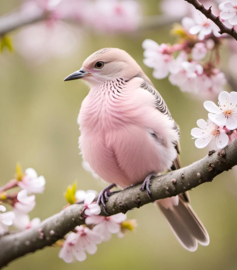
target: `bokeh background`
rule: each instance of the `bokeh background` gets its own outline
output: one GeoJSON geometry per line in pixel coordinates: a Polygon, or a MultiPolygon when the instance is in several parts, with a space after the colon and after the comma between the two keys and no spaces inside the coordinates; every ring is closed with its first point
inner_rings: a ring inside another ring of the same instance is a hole
{"type": "MultiPolygon", "coordinates": [[[[144,39],[149,38],[161,43],[174,42],[174,38],[169,34],[170,26],[157,29],[146,30],[128,34],[104,34],[100,32],[85,30],[77,33],[78,46],[73,53],[65,57],[51,58],[41,63],[35,63],[15,52],[4,51],[0,56],[0,176],[0,186],[14,177],[16,163],[20,162],[22,169],[31,167],[46,178],[46,188],[44,193],[37,195],[35,208],[30,214],[31,218],[39,216],[42,220],[60,211],[66,203],[63,194],[68,186],[76,180],[78,189],[94,189],[99,191],[106,186],[83,169],[81,165],[82,160],[79,154],[78,143],[79,131],[77,123],[77,117],[82,101],[88,93],[88,87],[80,81],[64,82],[65,77],[79,68],[86,57],[98,49],[105,47],[118,47],[125,50],[133,56],[152,80],[157,89],[163,96],[174,118],[180,126],[181,134],[181,159],[183,166],[187,165],[201,158],[207,154],[208,149],[200,150],[194,147],[194,142],[191,138],[190,131],[196,124],[196,120],[200,118],[206,118],[206,112],[203,108],[202,101],[197,96],[193,96],[182,93],[178,88],[171,85],[167,79],[159,80],[152,78],[152,71],[143,65],[143,50],[141,46],[144,39]]],[[[213,182],[199,186],[190,192],[193,207],[200,218],[205,225],[210,235],[210,245],[206,247],[199,246],[198,250],[194,253],[189,253],[180,246],[161,214],[152,204],[147,205],[138,210],[136,209],[128,213],[128,219],[137,218],[138,226],[134,232],[128,232],[122,240],[115,235],[112,239],[99,245],[96,255],[88,255],[86,261],[69,264],[58,258],[59,248],[49,247],[18,259],[8,265],[8,269],[59,269],[80,269],[84,270],[95,269],[115,270],[126,269],[168,269],[197,270],[201,269],[216,270],[226,269],[231,270],[237,269],[237,186],[236,173],[229,171],[216,178],[213,182]]],[[[140,1],[145,15],[155,15],[159,13],[158,0],[140,1]]],[[[10,0],[0,1],[0,16],[19,6],[18,1],[10,0]]],[[[19,32],[19,30],[10,35],[14,38],[19,32]]],[[[44,57],[43,49],[40,58],[44,57]]]]}

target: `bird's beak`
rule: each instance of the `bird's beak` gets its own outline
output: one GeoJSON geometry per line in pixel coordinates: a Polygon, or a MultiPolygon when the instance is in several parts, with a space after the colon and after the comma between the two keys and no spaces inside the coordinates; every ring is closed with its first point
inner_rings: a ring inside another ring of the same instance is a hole
{"type": "Polygon", "coordinates": [[[83,78],[89,75],[89,72],[83,71],[81,68],[80,70],[73,73],[68,76],[63,80],[66,81],[67,81],[79,79],[83,78]]]}

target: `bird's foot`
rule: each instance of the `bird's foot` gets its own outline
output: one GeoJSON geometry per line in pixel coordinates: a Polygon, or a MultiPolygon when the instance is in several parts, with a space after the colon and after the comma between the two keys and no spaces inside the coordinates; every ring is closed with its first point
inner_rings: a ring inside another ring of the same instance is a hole
{"type": "Polygon", "coordinates": [[[151,178],[156,176],[156,174],[154,173],[150,173],[145,179],[143,182],[143,183],[140,189],[141,191],[145,191],[146,189],[147,196],[151,199],[152,199],[151,196],[151,192],[150,188],[151,182],[150,183],[151,178]]]}
{"type": "Polygon", "coordinates": [[[100,192],[98,197],[97,202],[98,205],[102,204],[104,211],[108,216],[108,214],[106,210],[106,204],[108,200],[111,195],[117,192],[118,191],[112,192],[109,190],[113,188],[114,187],[116,187],[116,184],[111,184],[100,192]]]}

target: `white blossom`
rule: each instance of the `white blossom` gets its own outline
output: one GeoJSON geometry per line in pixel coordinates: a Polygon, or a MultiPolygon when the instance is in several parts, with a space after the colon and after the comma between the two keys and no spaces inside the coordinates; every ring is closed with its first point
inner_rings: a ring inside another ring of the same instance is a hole
{"type": "Polygon", "coordinates": [[[87,225],[96,224],[94,228],[93,227],[93,231],[97,232],[98,234],[102,236],[104,241],[108,241],[111,237],[111,234],[115,234],[119,233],[121,228],[120,224],[125,220],[126,220],[126,215],[122,213],[120,213],[115,215],[107,217],[101,216],[91,216],[86,218],[86,223],[87,225]]]}
{"type": "Polygon", "coordinates": [[[228,143],[229,139],[224,129],[218,126],[214,123],[210,121],[206,122],[205,120],[201,119],[200,118],[197,122],[197,126],[200,128],[193,128],[191,131],[191,135],[195,138],[196,138],[195,142],[195,146],[198,148],[202,148],[206,147],[214,138],[216,140],[216,144],[219,149],[224,148],[228,143]]]}
{"type": "Polygon", "coordinates": [[[220,18],[227,21],[231,25],[237,25],[237,0],[230,0],[232,1],[227,1],[220,4],[219,7],[222,11],[220,13],[220,18]]]}
{"type": "Polygon", "coordinates": [[[237,92],[233,92],[229,93],[225,91],[224,91],[219,94],[219,95],[218,99],[219,107],[213,102],[212,101],[208,101],[204,102],[204,106],[206,110],[210,112],[208,115],[209,119],[217,125],[220,126],[226,126],[229,130],[233,130],[237,128],[237,92]]]}
{"type": "Polygon", "coordinates": [[[20,182],[19,180],[17,185],[23,189],[27,190],[28,193],[41,193],[44,191],[45,185],[45,178],[42,176],[38,176],[35,170],[31,168],[27,168],[29,169],[26,169],[25,174],[20,182]]]}
{"type": "Polygon", "coordinates": [[[199,40],[203,40],[204,38],[212,33],[217,37],[220,37],[219,29],[216,24],[215,24],[200,12],[198,11],[193,14],[193,18],[186,17],[182,19],[182,26],[188,30],[190,34],[194,35],[198,34],[198,36],[199,40]]]}
{"type": "Polygon", "coordinates": [[[89,192],[91,193],[87,193],[84,200],[84,207],[86,208],[85,213],[87,216],[96,215],[100,214],[101,210],[100,206],[95,202],[93,202],[96,196],[95,193],[89,192]]]}
{"type": "MultiPolygon", "coordinates": [[[[13,212],[11,211],[4,213],[0,213],[0,235],[1,235],[8,231],[8,227],[12,225],[13,224],[13,220],[15,216],[13,212]]],[[[1,205],[0,206],[0,212],[5,212],[6,210],[5,206],[1,205]]]]}
{"type": "Polygon", "coordinates": [[[144,53],[144,58],[145,56],[144,63],[145,65],[151,68],[154,68],[153,75],[155,78],[160,79],[164,78],[168,75],[172,68],[175,62],[171,51],[169,46],[165,44],[161,44],[161,45],[158,44],[154,41],[149,39],[145,39],[142,45],[145,50],[144,53]]]}
{"type": "Polygon", "coordinates": [[[27,196],[27,190],[23,189],[25,190],[21,190],[18,194],[17,197],[18,203],[17,201],[14,205],[14,208],[21,212],[26,213],[32,211],[35,206],[35,195],[27,196]]]}

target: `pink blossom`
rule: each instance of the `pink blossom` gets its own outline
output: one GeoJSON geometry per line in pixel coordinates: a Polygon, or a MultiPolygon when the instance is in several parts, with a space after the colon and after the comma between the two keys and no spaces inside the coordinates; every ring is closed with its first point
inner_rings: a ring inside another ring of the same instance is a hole
{"type": "MultiPolygon", "coordinates": [[[[10,212],[2,213],[0,215],[0,235],[1,235],[8,231],[8,227],[12,225],[13,224],[13,220],[15,216],[13,212],[12,211],[8,211],[10,212]]],[[[5,212],[6,210],[5,206],[1,205],[0,206],[0,212],[5,212]]]]}
{"type": "Polygon", "coordinates": [[[137,1],[131,0],[124,0],[120,1],[116,0],[99,0],[92,2],[88,5],[86,10],[85,22],[94,28],[104,32],[130,32],[136,30],[139,23],[141,19],[141,14],[140,7],[137,1]],[[99,20],[95,20],[95,13],[97,18],[101,18],[99,20]]]}
{"type": "Polygon", "coordinates": [[[101,210],[100,206],[97,203],[93,202],[96,196],[95,193],[87,193],[84,200],[84,207],[86,208],[85,213],[87,216],[96,215],[100,214],[101,210]]]}
{"type": "Polygon", "coordinates": [[[29,169],[26,169],[25,174],[20,182],[19,180],[17,185],[23,189],[27,190],[28,193],[41,193],[44,191],[45,185],[45,178],[42,176],[38,176],[35,170],[31,168],[27,168],[29,169]]]}
{"type": "Polygon", "coordinates": [[[221,72],[217,69],[213,69],[206,72],[208,72],[209,73],[203,72],[203,74],[199,76],[198,75],[197,82],[198,80],[199,93],[201,93],[203,97],[209,97],[213,98],[214,97],[222,91],[223,91],[223,87],[226,83],[226,79],[224,73],[221,72]]]}
{"type": "Polygon", "coordinates": [[[78,232],[77,233],[79,236],[78,240],[76,244],[77,248],[85,250],[90,254],[94,254],[97,250],[97,248],[96,244],[100,244],[102,241],[102,236],[94,231],[95,230],[90,230],[89,228],[81,226],[78,226],[74,229],[78,232]]]}
{"type": "Polygon", "coordinates": [[[228,143],[229,139],[225,131],[222,127],[217,126],[217,125],[210,121],[206,122],[205,120],[201,119],[197,120],[197,124],[199,128],[193,128],[191,131],[191,135],[195,138],[196,138],[195,142],[195,146],[198,148],[203,148],[207,146],[213,139],[215,139],[217,147],[220,148],[224,148],[228,143]]]}
{"type": "Polygon", "coordinates": [[[14,208],[21,212],[26,213],[32,211],[35,206],[35,195],[27,196],[27,190],[23,189],[25,190],[21,190],[18,194],[17,197],[18,203],[17,201],[14,205],[14,208]]]}
{"type": "Polygon", "coordinates": [[[163,0],[161,3],[161,8],[162,12],[169,16],[173,18],[173,17],[177,18],[181,18],[188,14],[190,11],[190,5],[189,5],[183,1],[171,0],[163,0]]]}
{"type": "Polygon", "coordinates": [[[97,191],[93,190],[83,191],[85,190],[79,190],[77,191],[76,192],[75,196],[78,202],[79,201],[84,201],[88,195],[90,193],[95,194],[93,195],[97,196],[97,191]]]}
{"type": "Polygon", "coordinates": [[[196,43],[192,50],[192,58],[196,61],[198,61],[204,59],[207,53],[207,49],[205,45],[206,44],[199,42],[201,43],[196,43]]]}
{"type": "Polygon", "coordinates": [[[79,46],[78,42],[80,39],[78,34],[78,30],[75,29],[69,25],[60,21],[53,25],[48,25],[44,22],[40,22],[23,28],[20,32],[16,34],[15,39],[15,48],[18,53],[26,59],[30,60],[30,64],[41,64],[51,58],[62,58],[66,57],[75,51],[79,46]],[[74,34],[77,34],[77,38],[76,38],[74,34]]]}
{"type": "Polygon", "coordinates": [[[78,261],[82,261],[86,259],[86,255],[84,251],[82,250],[77,249],[75,245],[77,243],[79,236],[77,233],[71,232],[73,233],[68,234],[68,235],[59,253],[59,258],[63,259],[66,263],[71,263],[73,260],[74,256],[78,261]]]}
{"type": "Polygon", "coordinates": [[[203,72],[203,67],[200,65],[194,62],[190,62],[184,61],[179,64],[179,68],[176,68],[175,72],[172,73],[169,77],[170,82],[174,85],[177,85],[182,91],[187,92],[198,92],[199,86],[199,82],[198,78],[203,72]]]}
{"type": "Polygon", "coordinates": [[[232,1],[227,1],[223,3],[220,4],[219,7],[222,11],[220,13],[220,18],[227,21],[231,25],[237,25],[237,0],[230,0],[232,1]]]}
{"type": "Polygon", "coordinates": [[[35,218],[30,221],[30,218],[28,214],[21,212],[16,209],[14,209],[14,211],[15,217],[13,221],[13,225],[20,230],[28,229],[29,228],[33,228],[39,225],[40,224],[40,220],[39,218],[35,218]]]}
{"type": "Polygon", "coordinates": [[[164,44],[158,45],[155,41],[147,39],[143,42],[142,46],[145,49],[144,54],[145,59],[144,60],[144,64],[151,68],[154,68],[153,75],[155,78],[160,79],[165,78],[169,73],[172,69],[173,66],[175,62],[173,57],[171,48],[168,45],[164,44]]]}
{"type": "Polygon", "coordinates": [[[59,256],[61,258],[66,262],[69,263],[73,261],[73,257],[74,257],[79,261],[83,261],[86,259],[86,255],[85,251],[86,251],[90,254],[94,254],[97,250],[97,248],[96,244],[97,244],[101,243],[102,239],[102,237],[98,234],[88,228],[82,226],[78,226],[75,228],[76,232],[77,233],[70,233],[67,237],[60,251],[59,256]]]}
{"type": "Polygon", "coordinates": [[[193,18],[186,17],[182,19],[182,26],[188,30],[190,34],[194,35],[198,34],[198,36],[199,40],[203,40],[204,38],[212,33],[217,37],[219,37],[221,36],[219,32],[220,31],[218,27],[210,20],[205,17],[201,12],[198,11],[193,14],[193,18]]]}
{"type": "Polygon", "coordinates": [[[115,215],[107,217],[101,216],[91,216],[86,218],[86,224],[88,225],[92,224],[96,224],[92,231],[94,231],[100,235],[102,236],[104,241],[108,241],[111,237],[111,234],[119,233],[121,229],[121,228],[120,224],[126,219],[126,215],[122,213],[120,213],[115,215]]]}
{"type": "Polygon", "coordinates": [[[224,91],[219,94],[218,99],[219,107],[213,102],[212,101],[208,101],[204,102],[204,106],[206,110],[210,112],[208,115],[209,119],[217,125],[220,126],[226,126],[229,130],[233,130],[237,128],[237,92],[233,92],[229,93],[225,91],[224,91]]]}

